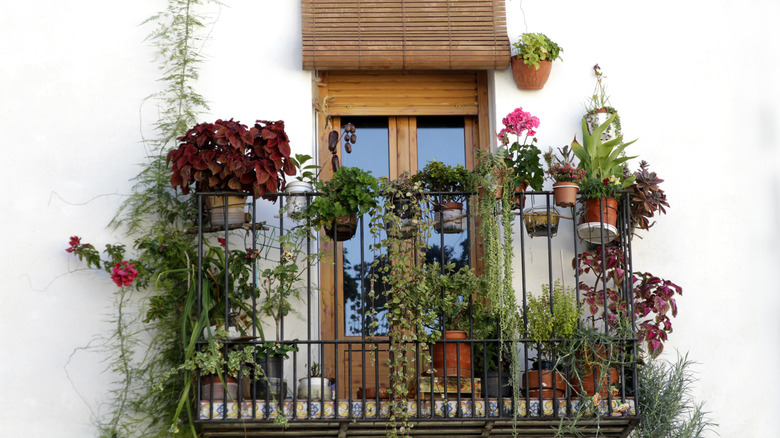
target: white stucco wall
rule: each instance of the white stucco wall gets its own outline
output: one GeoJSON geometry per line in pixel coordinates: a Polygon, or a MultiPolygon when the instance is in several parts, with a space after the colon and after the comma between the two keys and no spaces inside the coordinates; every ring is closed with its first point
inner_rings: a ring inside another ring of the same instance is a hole
{"type": "MultiPolygon", "coordinates": [[[[776,28],[780,5],[769,1],[661,1],[645,4],[613,0],[599,2],[507,0],[510,39],[526,31],[546,33],[564,48],[564,62],[556,62],[544,91],[517,91],[509,70],[494,73],[496,119],[520,106],[542,119],[538,135],[541,147],[567,145],[578,130],[584,102],[593,89],[592,64],[599,63],[605,72],[612,102],[620,110],[626,137],[640,139],[631,148],[664,178],[671,209],[642,240],[634,239],[636,267],[675,281],[685,289],[667,351],[673,357],[675,347],[700,363],[696,397],[706,402],[722,436],[776,436],[780,423],[773,411],[780,358],[780,297],[770,275],[780,262],[778,226],[778,97],[780,33],[776,28]]],[[[0,399],[0,436],[95,437],[91,422],[111,380],[99,355],[76,350],[107,329],[104,314],[110,310],[115,287],[106,274],[78,270],[83,265],[64,252],[69,235],[80,235],[99,248],[121,239],[123,234],[105,228],[127,193],[143,159],[142,137],[153,136],[154,103],[141,101],[159,88],[153,50],[142,41],[150,29],[138,24],[165,6],[163,1],[124,2],[39,0],[6,5],[0,19],[0,124],[5,134],[2,148],[12,154],[0,161],[5,179],[1,262],[5,279],[0,308],[0,374],[7,376],[0,399]]],[[[313,140],[310,73],[301,70],[299,5],[297,1],[235,0],[211,10],[213,19],[198,88],[212,107],[202,120],[233,117],[248,124],[256,119],[284,119],[296,152],[311,153],[313,140]]]]}

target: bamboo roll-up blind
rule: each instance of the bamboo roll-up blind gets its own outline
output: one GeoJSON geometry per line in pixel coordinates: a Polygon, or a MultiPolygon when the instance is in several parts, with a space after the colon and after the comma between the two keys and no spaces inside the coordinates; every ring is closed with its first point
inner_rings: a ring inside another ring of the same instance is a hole
{"type": "Polygon", "coordinates": [[[507,69],[510,57],[509,41],[507,37],[504,0],[302,0],[303,69],[338,70],[476,70],[507,69]]]}

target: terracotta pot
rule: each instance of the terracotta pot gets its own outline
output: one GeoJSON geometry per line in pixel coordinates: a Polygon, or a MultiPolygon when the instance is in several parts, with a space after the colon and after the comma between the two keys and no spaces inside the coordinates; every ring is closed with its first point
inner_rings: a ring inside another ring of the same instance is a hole
{"type": "Polygon", "coordinates": [[[617,210],[618,204],[616,198],[602,198],[601,202],[602,214],[599,213],[599,207],[600,203],[598,198],[586,199],[583,216],[584,218],[583,222],[601,222],[603,213],[603,223],[610,225],[615,226],[617,222],[617,210]]]}
{"type": "Polygon", "coordinates": [[[540,61],[538,69],[533,66],[526,65],[523,60],[512,57],[511,62],[512,72],[515,83],[519,89],[532,90],[539,90],[543,88],[549,77],[551,71],[552,61],[540,61]]]}
{"type": "MultiPolygon", "coordinates": [[[[580,395],[591,396],[596,393],[596,384],[600,376],[601,368],[595,365],[591,371],[582,376],[582,382],[572,375],[572,387],[575,394],[580,395]]],[[[612,394],[613,397],[619,397],[619,370],[616,368],[610,368],[608,373],[604,377],[606,381],[598,382],[600,387],[599,392],[602,398],[608,397],[610,385],[617,388],[612,394]]]]}
{"type": "Polygon", "coordinates": [[[458,202],[445,202],[434,206],[434,221],[433,226],[436,232],[447,234],[456,234],[465,231],[466,221],[462,203],[458,202]]]}
{"type": "Polygon", "coordinates": [[[579,185],[573,182],[555,182],[553,186],[554,197],[556,205],[562,207],[572,207],[576,202],[579,185]]]}
{"type": "Polygon", "coordinates": [[[513,195],[512,199],[513,205],[512,210],[524,208],[525,199],[525,195],[516,192],[524,192],[527,187],[527,183],[523,183],[519,186],[516,186],[513,191],[513,195]]]}
{"type": "Polygon", "coordinates": [[[524,373],[522,379],[523,384],[526,385],[527,391],[530,398],[539,398],[540,392],[543,399],[552,399],[554,395],[560,399],[565,397],[566,385],[565,377],[561,372],[547,370],[547,371],[532,370],[524,373]],[[541,372],[541,390],[539,384],[540,374],[541,372]]]}
{"type": "Polygon", "coordinates": [[[585,206],[581,221],[577,228],[578,235],[583,241],[598,245],[610,243],[618,237],[618,231],[616,227],[617,219],[617,200],[613,198],[602,198],[602,214],[599,213],[599,198],[585,199],[585,206]],[[602,218],[603,213],[603,222],[601,222],[602,218]]]}
{"type": "Polygon", "coordinates": [[[351,239],[356,234],[358,223],[358,219],[356,214],[353,215],[341,216],[334,220],[330,227],[326,226],[325,230],[327,237],[333,238],[334,234],[333,229],[335,224],[336,233],[335,238],[336,241],[345,241],[351,239]]]}
{"type": "MultiPolygon", "coordinates": [[[[448,342],[446,346],[446,363],[447,361],[446,374],[448,377],[453,376],[470,377],[472,366],[471,349],[469,343],[464,343],[448,342]]],[[[435,370],[434,376],[444,376],[444,363],[445,347],[443,343],[434,343],[431,348],[433,366],[435,370]]],[[[450,341],[463,340],[468,339],[468,335],[465,331],[457,330],[452,330],[444,332],[444,339],[450,341]]]]}
{"type": "Polygon", "coordinates": [[[208,400],[221,401],[226,394],[228,401],[238,401],[238,385],[235,378],[228,376],[223,376],[225,384],[224,387],[222,381],[216,376],[209,375],[201,377],[201,400],[208,400]],[[213,399],[212,396],[212,390],[213,392],[213,399]]]}

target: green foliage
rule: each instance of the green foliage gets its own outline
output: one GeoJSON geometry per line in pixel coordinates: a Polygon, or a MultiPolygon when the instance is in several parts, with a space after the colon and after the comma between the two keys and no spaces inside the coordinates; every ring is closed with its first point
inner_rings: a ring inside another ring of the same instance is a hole
{"type": "Polygon", "coordinates": [[[418,262],[424,259],[432,229],[427,199],[419,182],[402,177],[394,181],[383,179],[381,189],[385,205],[371,219],[370,228],[374,241],[369,249],[378,254],[371,269],[369,298],[372,302],[366,316],[371,322],[370,332],[373,333],[377,326],[377,302],[386,302],[386,319],[389,326],[390,356],[388,363],[390,370],[390,405],[387,433],[388,437],[410,436],[409,413],[407,409],[408,380],[415,372],[415,366],[425,369],[429,367],[431,361],[428,346],[439,338],[439,331],[427,331],[426,328],[435,325],[436,314],[429,311],[434,295],[419,290],[426,277],[426,267],[418,262]],[[384,232],[387,224],[400,223],[403,216],[410,219],[408,223],[414,230],[403,237],[400,233],[384,232]],[[408,202],[400,209],[392,202],[399,198],[416,200],[420,202],[408,202]]]}
{"type": "Polygon", "coordinates": [[[355,214],[360,216],[379,206],[376,197],[378,189],[378,181],[372,176],[370,171],[365,171],[356,167],[340,167],[333,175],[330,180],[323,182],[317,182],[316,187],[320,192],[320,196],[315,197],[305,213],[307,217],[312,218],[312,225],[316,227],[329,226],[337,217],[355,214]]]}
{"type": "Polygon", "coordinates": [[[297,170],[298,168],[298,174],[296,177],[297,181],[306,182],[313,185],[316,181],[320,166],[313,163],[308,164],[313,158],[307,154],[296,154],[288,159],[297,170]]]}
{"type": "Polygon", "coordinates": [[[703,436],[704,432],[712,429],[715,425],[710,419],[707,412],[703,410],[704,403],[695,403],[691,393],[691,386],[696,380],[690,368],[694,363],[689,360],[687,355],[678,357],[676,362],[653,360],[639,367],[638,371],[640,391],[638,401],[641,418],[639,424],[631,436],[637,438],[691,438],[703,436]]]}
{"type": "Polygon", "coordinates": [[[533,66],[538,70],[540,61],[553,61],[560,58],[560,54],[563,50],[558,44],[554,42],[548,37],[541,33],[523,33],[518,41],[512,44],[516,51],[516,59],[524,59],[524,64],[533,66]]]}
{"type": "Polygon", "coordinates": [[[484,278],[476,276],[472,269],[466,266],[455,271],[455,263],[449,262],[442,267],[436,261],[424,267],[424,274],[423,281],[416,286],[415,294],[421,298],[427,307],[427,312],[440,317],[440,325],[434,324],[431,328],[443,328],[443,330],[461,330],[468,331],[469,323],[467,316],[470,308],[472,297],[480,298],[484,296],[487,284],[484,278]]]}
{"type": "Polygon", "coordinates": [[[447,192],[453,192],[461,194],[445,195],[440,196],[443,201],[463,202],[468,195],[464,194],[474,191],[475,185],[473,174],[462,165],[450,166],[438,161],[429,161],[423,169],[413,176],[413,180],[421,182],[426,190],[432,193],[447,192]]]}
{"type": "Polygon", "coordinates": [[[315,265],[321,258],[322,253],[318,252],[309,253],[307,246],[314,238],[311,228],[305,225],[295,227],[279,238],[280,250],[280,262],[274,266],[261,271],[258,282],[259,290],[262,301],[259,309],[260,313],[273,319],[275,323],[275,340],[282,340],[281,325],[281,320],[293,310],[291,300],[297,300],[301,298],[301,292],[306,290],[301,282],[311,266],[315,265]]]}
{"type": "Polygon", "coordinates": [[[586,170],[587,176],[581,188],[584,197],[599,197],[598,194],[593,194],[587,190],[594,187],[588,180],[595,181],[599,180],[603,181],[607,179],[618,185],[617,190],[628,188],[635,180],[635,176],[623,178],[624,174],[623,167],[626,162],[634,157],[625,156],[624,152],[625,148],[637,140],[623,144],[623,136],[602,143],[601,135],[617,115],[613,115],[591,133],[588,132],[587,123],[583,118],[582,124],[583,140],[582,146],[574,139],[571,145],[572,151],[580,161],[579,167],[586,170]]]}
{"type": "Polygon", "coordinates": [[[550,342],[553,338],[558,339],[568,339],[573,335],[579,320],[579,312],[576,300],[572,289],[562,287],[560,280],[556,279],[553,285],[552,295],[548,284],[542,284],[542,294],[538,296],[529,295],[526,310],[527,326],[526,335],[538,344],[539,360],[554,360],[556,350],[555,344],[550,342]]]}
{"type": "Polygon", "coordinates": [[[512,178],[514,187],[520,186],[524,181],[532,190],[541,190],[543,185],[544,175],[544,170],[541,165],[540,160],[541,151],[535,146],[536,138],[533,138],[532,142],[527,145],[516,142],[512,143],[508,148],[507,166],[513,170],[512,178]]]}

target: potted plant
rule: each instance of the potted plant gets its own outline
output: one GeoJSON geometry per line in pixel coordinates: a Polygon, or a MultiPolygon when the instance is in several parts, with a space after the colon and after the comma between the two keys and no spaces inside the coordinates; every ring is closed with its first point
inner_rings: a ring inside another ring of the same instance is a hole
{"type": "Polygon", "coordinates": [[[554,366],[558,358],[558,346],[560,341],[570,338],[577,326],[579,319],[579,310],[571,288],[564,288],[559,280],[555,280],[551,293],[549,284],[542,284],[542,294],[538,296],[529,295],[525,314],[527,322],[524,335],[534,341],[537,352],[537,357],[530,371],[526,371],[523,376],[524,387],[528,389],[528,395],[532,398],[541,398],[564,397],[566,388],[566,378],[554,366]]]}
{"type": "Polygon", "coordinates": [[[466,223],[463,208],[463,203],[474,189],[474,181],[473,174],[462,165],[450,166],[435,160],[430,162],[420,171],[414,175],[413,180],[421,182],[425,190],[438,201],[434,204],[434,228],[437,232],[448,233],[459,233],[465,230],[466,223]]]}
{"type": "MultiPolygon", "coordinates": [[[[256,198],[280,191],[285,186],[285,175],[294,176],[297,170],[290,158],[291,151],[283,120],[274,122],[258,120],[252,128],[231,119],[227,121],[220,119],[213,123],[201,123],[194,126],[178,139],[181,143],[167,154],[167,163],[171,169],[170,181],[173,188],[181,188],[183,194],[188,194],[193,185],[198,192],[237,192],[249,194],[256,198]]],[[[213,212],[211,217],[212,225],[223,226],[225,213],[221,210],[213,211],[220,206],[213,203],[228,197],[210,196],[206,200],[213,212]]],[[[231,218],[241,223],[245,220],[243,210],[244,200],[231,200],[227,202],[237,207],[237,212],[227,214],[230,223],[231,218]]]]}
{"type": "Polygon", "coordinates": [[[551,147],[543,156],[544,160],[547,164],[548,168],[546,172],[549,178],[554,181],[553,186],[554,197],[556,205],[562,207],[573,207],[576,202],[579,186],[585,178],[586,174],[585,170],[576,166],[574,162],[574,155],[568,145],[561,148],[557,148],[560,156],[556,156],[551,147]]]}
{"type": "Polygon", "coordinates": [[[293,157],[290,157],[290,160],[299,172],[295,180],[287,183],[283,191],[287,194],[285,209],[288,216],[292,219],[301,219],[303,214],[311,200],[311,194],[314,193],[314,184],[318,175],[316,172],[321,167],[315,164],[306,164],[313,159],[310,155],[304,154],[297,154],[293,157]]]}
{"type": "Polygon", "coordinates": [[[311,367],[309,375],[300,379],[297,394],[298,398],[302,399],[325,400],[333,400],[333,388],[332,390],[330,379],[323,376],[321,367],[319,363],[314,363],[311,367]]]}
{"type": "Polygon", "coordinates": [[[609,117],[614,116],[611,121],[604,130],[600,133],[601,141],[606,142],[622,136],[620,118],[615,108],[611,106],[606,90],[606,86],[603,82],[605,78],[598,64],[593,67],[597,81],[594,91],[586,104],[587,111],[584,117],[588,129],[591,133],[605,122],[609,117]]]}
{"type": "Polygon", "coordinates": [[[628,188],[634,182],[635,176],[624,177],[623,164],[634,157],[625,156],[624,152],[625,148],[634,142],[623,143],[623,138],[619,137],[602,143],[601,134],[613,120],[616,115],[612,115],[601,125],[592,132],[588,132],[585,119],[582,123],[583,143],[581,146],[574,138],[571,147],[573,152],[580,161],[578,166],[586,171],[586,176],[581,186],[581,191],[584,207],[582,223],[578,227],[578,235],[584,240],[591,243],[600,243],[603,235],[605,244],[617,238],[617,199],[619,195],[619,191],[628,188]]]}
{"type": "Polygon", "coordinates": [[[515,208],[522,208],[524,197],[517,193],[524,191],[529,186],[534,190],[542,190],[544,171],[539,160],[541,152],[535,145],[537,140],[534,136],[529,143],[529,138],[536,134],[535,130],[539,125],[539,119],[518,107],[502,120],[504,127],[497,135],[501,144],[500,148],[504,149],[505,163],[507,168],[511,170],[511,186],[515,188],[515,208]],[[515,141],[510,145],[509,135],[515,135],[515,141]],[[520,137],[524,137],[521,144],[520,137]]]}
{"type": "Polygon", "coordinates": [[[352,238],[357,230],[358,218],[378,206],[376,196],[378,189],[377,179],[372,176],[370,171],[365,171],[356,167],[340,167],[333,174],[330,180],[317,182],[316,186],[320,193],[308,207],[305,216],[312,219],[312,224],[315,228],[324,227],[326,235],[338,241],[343,241],[352,238]]]}
{"type": "Polygon", "coordinates": [[[541,90],[550,76],[552,62],[560,57],[560,53],[564,50],[543,33],[523,33],[518,40],[513,44],[516,54],[512,57],[511,62],[513,77],[518,88],[529,90],[541,90]]]}
{"type": "Polygon", "coordinates": [[[657,177],[656,172],[651,172],[648,168],[649,164],[644,160],[640,162],[640,169],[634,172],[635,180],[633,184],[629,187],[630,197],[630,217],[632,229],[637,228],[648,230],[656,223],[649,220],[654,217],[655,213],[665,214],[666,210],[669,206],[664,192],[659,186],[664,180],[657,177]]]}
{"type": "Polygon", "coordinates": [[[425,213],[422,209],[420,202],[423,198],[423,186],[420,182],[410,177],[408,172],[403,172],[396,180],[385,177],[379,178],[379,192],[385,200],[384,208],[387,214],[383,215],[385,228],[388,234],[403,240],[413,237],[417,230],[417,223],[425,213]]]}
{"type": "MultiPolygon", "coordinates": [[[[163,378],[168,379],[181,372],[190,373],[196,373],[200,376],[201,392],[201,400],[225,400],[225,394],[228,401],[239,401],[237,378],[260,372],[255,361],[255,347],[251,345],[223,345],[228,333],[222,329],[218,331],[196,352],[177,367],[167,372],[163,378]]],[[[180,404],[187,401],[186,392],[180,400],[180,404]]]]}
{"type": "Polygon", "coordinates": [[[513,358],[510,340],[514,338],[511,333],[506,333],[502,326],[497,307],[488,303],[482,303],[475,300],[473,304],[472,316],[473,322],[473,338],[486,340],[474,344],[474,360],[475,376],[483,379],[483,396],[493,398],[499,397],[508,398],[513,396],[513,388],[511,376],[513,358]]]}
{"type": "Polygon", "coordinates": [[[476,276],[471,268],[463,267],[456,271],[454,263],[448,263],[442,267],[436,262],[426,266],[426,272],[424,280],[417,292],[422,296],[430,297],[428,304],[429,313],[439,315],[439,322],[430,328],[443,330],[443,339],[457,342],[435,343],[432,347],[432,364],[435,376],[459,376],[466,377],[471,375],[472,365],[471,343],[458,343],[457,341],[469,339],[468,327],[469,323],[468,312],[472,305],[471,296],[484,296],[485,281],[476,276]]]}

